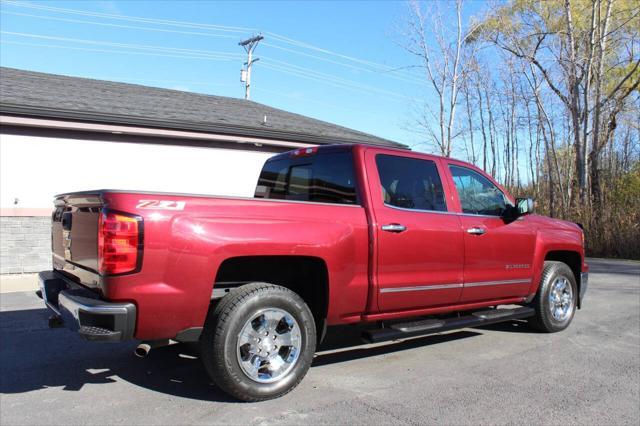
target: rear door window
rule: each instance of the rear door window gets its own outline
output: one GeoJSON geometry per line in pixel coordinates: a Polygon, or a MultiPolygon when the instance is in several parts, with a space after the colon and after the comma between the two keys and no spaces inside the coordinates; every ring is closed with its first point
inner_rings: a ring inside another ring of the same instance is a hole
{"type": "Polygon", "coordinates": [[[382,187],[382,191],[385,204],[406,209],[430,211],[447,211],[443,187],[435,162],[428,160],[380,154],[376,156],[376,163],[382,187]]]}
{"type": "Polygon", "coordinates": [[[314,155],[297,157],[291,156],[280,156],[266,162],[260,175],[255,194],[255,198],[261,198],[345,204],[358,204],[352,153],[349,151],[320,153],[314,155]]]}

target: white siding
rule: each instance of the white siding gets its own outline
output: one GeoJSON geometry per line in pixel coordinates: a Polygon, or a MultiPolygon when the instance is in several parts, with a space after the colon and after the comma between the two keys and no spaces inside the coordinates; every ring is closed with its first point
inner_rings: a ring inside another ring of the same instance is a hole
{"type": "Polygon", "coordinates": [[[224,195],[252,196],[259,172],[264,162],[273,153],[207,148],[79,140],[2,134],[0,138],[0,208],[24,209],[51,208],[53,196],[57,193],[105,188],[224,195]],[[13,203],[17,197],[18,204],[13,203]]]}

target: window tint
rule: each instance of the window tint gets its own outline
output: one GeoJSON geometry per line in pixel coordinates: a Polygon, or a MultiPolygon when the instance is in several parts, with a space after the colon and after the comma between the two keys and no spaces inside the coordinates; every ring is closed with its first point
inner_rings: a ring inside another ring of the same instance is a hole
{"type": "Polygon", "coordinates": [[[441,179],[438,174],[436,165],[433,161],[386,155],[376,155],[376,162],[382,186],[382,190],[385,204],[410,209],[422,210],[447,211],[441,179]]]}
{"type": "Polygon", "coordinates": [[[452,175],[460,201],[464,213],[501,216],[506,207],[505,195],[490,181],[485,177],[478,173],[470,169],[451,165],[450,168],[452,175]]]}
{"type": "Polygon", "coordinates": [[[353,162],[351,152],[335,152],[321,153],[304,157],[280,157],[266,162],[260,175],[255,194],[255,198],[263,198],[347,204],[357,204],[353,162]]]}

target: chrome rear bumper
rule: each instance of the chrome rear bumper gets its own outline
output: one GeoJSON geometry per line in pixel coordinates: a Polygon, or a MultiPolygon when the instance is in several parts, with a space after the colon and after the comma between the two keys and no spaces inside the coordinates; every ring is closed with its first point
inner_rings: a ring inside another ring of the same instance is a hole
{"type": "Polygon", "coordinates": [[[86,340],[111,342],[128,340],[134,337],[136,318],[136,306],[132,303],[114,303],[103,300],[94,292],[68,279],[56,271],[44,271],[39,274],[40,289],[37,293],[44,301],[47,306],[56,313],[58,320],[62,319],[65,326],[77,332],[86,340]]]}

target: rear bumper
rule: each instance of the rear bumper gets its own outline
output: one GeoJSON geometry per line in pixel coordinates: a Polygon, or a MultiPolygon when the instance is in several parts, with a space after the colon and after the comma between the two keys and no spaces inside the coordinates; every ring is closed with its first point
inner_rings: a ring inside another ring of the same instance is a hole
{"type": "Polygon", "coordinates": [[[113,303],[102,300],[96,293],[66,278],[61,274],[55,271],[44,271],[39,273],[40,291],[38,292],[48,307],[61,317],[65,326],[79,333],[84,339],[94,341],[117,342],[132,339],[134,335],[136,322],[136,306],[132,303],[113,303]]]}

